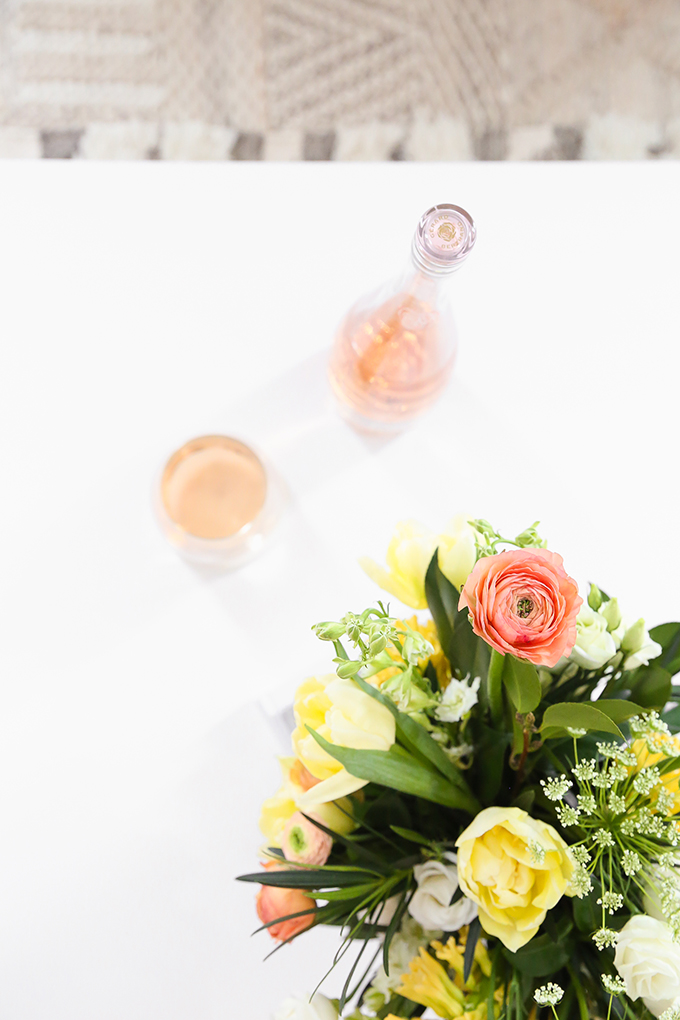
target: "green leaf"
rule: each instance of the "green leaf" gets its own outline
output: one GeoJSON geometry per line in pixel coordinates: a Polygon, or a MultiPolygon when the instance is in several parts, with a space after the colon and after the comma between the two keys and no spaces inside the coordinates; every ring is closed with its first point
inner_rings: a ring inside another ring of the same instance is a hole
{"type": "Polygon", "coordinates": [[[425,592],[428,605],[436,626],[440,642],[448,659],[448,651],[452,642],[455,619],[458,613],[459,592],[443,575],[438,564],[438,550],[436,550],[427,569],[425,580],[425,592]]]}
{"type": "Polygon", "coordinates": [[[511,655],[506,654],[502,678],[509,697],[518,712],[524,714],[533,710],[541,703],[542,691],[537,669],[533,664],[525,660],[521,660],[511,655]]]}
{"type": "Polygon", "coordinates": [[[434,770],[421,764],[404,749],[394,745],[387,751],[354,749],[331,744],[308,726],[309,731],[320,746],[330,755],[344,765],[351,775],[454,809],[462,810],[474,815],[481,807],[472,795],[456,787],[434,770]]]}
{"type": "Polygon", "coordinates": [[[410,829],[399,827],[401,826],[390,825],[391,830],[404,839],[422,846],[431,847],[432,841],[424,837],[420,834],[410,829]]]}
{"type": "Polygon", "coordinates": [[[376,892],[376,882],[353,886],[345,887],[338,889],[329,889],[319,890],[319,898],[331,902],[342,901],[356,899],[364,899],[368,894],[376,892]]]}
{"type": "MultiPolygon", "coordinates": [[[[680,705],[676,705],[677,706],[665,713],[662,717],[663,721],[667,723],[667,724],[674,733],[680,730],[680,705]]],[[[680,697],[680,691],[678,695],[680,697]]]]}
{"type": "Polygon", "coordinates": [[[367,694],[385,706],[395,717],[398,735],[422,755],[453,783],[470,794],[469,788],[460,771],[446,755],[441,747],[421,724],[414,719],[399,710],[392,700],[375,687],[358,677],[354,677],[355,683],[367,694]]]}
{"type": "Polygon", "coordinates": [[[644,709],[638,704],[632,701],[626,700],[604,698],[600,698],[594,703],[596,707],[607,715],[609,719],[618,724],[636,715],[643,713],[644,709]]]}
{"type": "Polygon", "coordinates": [[[477,915],[470,923],[468,930],[467,938],[464,956],[464,969],[463,980],[466,985],[473,965],[476,946],[481,933],[481,924],[477,915]]]}
{"type": "Polygon", "coordinates": [[[435,552],[427,571],[425,581],[425,590],[427,601],[435,623],[442,648],[454,672],[458,672],[461,676],[482,677],[487,675],[491,650],[485,642],[474,634],[468,618],[468,609],[458,610],[459,592],[455,587],[442,573],[438,564],[438,552],[435,552]]]}
{"type": "Polygon", "coordinates": [[[476,780],[475,791],[485,806],[493,805],[496,801],[503,781],[505,758],[512,739],[512,734],[506,731],[499,731],[485,725],[481,725],[477,746],[476,756],[478,761],[484,762],[484,767],[476,771],[476,780]]]}
{"type": "Polygon", "coordinates": [[[680,622],[671,622],[656,626],[650,630],[650,637],[661,645],[663,650],[662,654],[654,660],[655,664],[664,668],[673,676],[680,671],[680,622]]]}
{"type": "Polygon", "coordinates": [[[647,666],[642,666],[632,672],[630,680],[630,693],[632,698],[645,709],[662,709],[671,696],[672,690],[671,672],[656,663],[660,660],[656,659],[647,666]]]}
{"type": "Polygon", "coordinates": [[[294,868],[289,870],[281,871],[264,870],[260,872],[242,875],[237,877],[238,881],[248,882],[277,887],[310,889],[343,888],[373,882],[383,881],[384,877],[373,873],[352,868],[322,868],[314,869],[294,868]]]}
{"type": "Polygon", "coordinates": [[[623,738],[623,734],[615,722],[611,720],[607,714],[589,703],[565,702],[549,706],[544,713],[541,732],[545,740],[557,735],[568,728],[607,732],[623,738]]]}
{"type": "Polygon", "coordinates": [[[562,943],[556,943],[546,934],[535,937],[526,945],[514,953],[504,948],[502,953],[517,971],[535,977],[553,974],[564,966],[569,961],[569,948],[562,943]]]}

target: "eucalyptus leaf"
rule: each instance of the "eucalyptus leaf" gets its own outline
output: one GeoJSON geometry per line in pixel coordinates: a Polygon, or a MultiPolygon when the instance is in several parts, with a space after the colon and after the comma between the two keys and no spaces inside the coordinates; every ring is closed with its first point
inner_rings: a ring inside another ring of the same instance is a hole
{"type": "Polygon", "coordinates": [[[655,664],[664,668],[673,676],[680,671],[680,622],[671,622],[656,626],[650,630],[650,637],[661,645],[663,650],[661,655],[654,660],[655,664]]]}
{"type": "Polygon", "coordinates": [[[503,683],[510,699],[518,712],[524,714],[534,710],[540,703],[542,695],[542,690],[537,669],[533,664],[525,660],[521,660],[506,653],[502,679],[503,683]]]}
{"type": "Polygon", "coordinates": [[[635,702],[625,699],[618,699],[600,698],[594,703],[595,707],[606,714],[613,722],[618,723],[624,722],[628,719],[644,712],[644,708],[635,702]]]}
{"type": "Polygon", "coordinates": [[[632,672],[630,683],[630,697],[646,709],[662,710],[671,695],[672,687],[671,672],[659,665],[656,659],[646,666],[642,666],[632,672]]]}
{"type": "Polygon", "coordinates": [[[591,704],[575,702],[565,702],[549,706],[544,713],[541,732],[544,739],[557,735],[570,728],[590,731],[611,733],[623,739],[623,734],[615,722],[611,720],[607,714],[591,704]]]}

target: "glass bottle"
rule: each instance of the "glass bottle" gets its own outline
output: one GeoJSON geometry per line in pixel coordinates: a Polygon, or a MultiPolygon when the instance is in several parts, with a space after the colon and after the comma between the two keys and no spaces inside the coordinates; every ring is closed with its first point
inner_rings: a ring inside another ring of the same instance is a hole
{"type": "Polygon", "coordinates": [[[426,409],[441,395],[450,377],[456,353],[457,336],[448,293],[449,277],[467,258],[475,242],[476,230],[472,219],[464,209],[449,203],[430,208],[420,219],[412,241],[411,264],[401,276],[360,299],[348,312],[336,334],[329,366],[329,378],[341,412],[352,425],[371,431],[388,432],[397,431],[426,409]]]}

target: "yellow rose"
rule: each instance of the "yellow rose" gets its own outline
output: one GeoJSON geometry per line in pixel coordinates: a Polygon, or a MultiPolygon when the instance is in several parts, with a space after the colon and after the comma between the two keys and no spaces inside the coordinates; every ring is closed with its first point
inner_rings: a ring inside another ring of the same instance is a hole
{"type": "Polygon", "coordinates": [[[386,569],[365,556],[358,561],[372,580],[403,603],[417,609],[427,608],[425,593],[425,574],[436,548],[439,547],[439,566],[446,577],[460,590],[475,563],[476,555],[474,531],[462,514],[452,520],[445,531],[438,535],[430,531],[416,521],[410,520],[398,523],[386,553],[386,569]]]}
{"type": "Polygon", "coordinates": [[[533,938],[546,916],[547,910],[555,906],[567,889],[574,867],[566,844],[552,826],[533,818],[519,808],[490,807],[480,813],[457,840],[459,884],[464,893],[478,905],[480,922],[487,933],[499,940],[514,953],[533,938]]]}
{"type": "MultiPolygon", "coordinates": [[[[303,795],[315,782],[299,761],[291,757],[281,757],[279,760],[282,772],[282,784],[276,794],[266,800],[262,806],[259,826],[267,841],[267,846],[280,847],[282,833],[293,814],[300,809],[300,800],[303,795]]],[[[320,822],[336,833],[343,835],[351,832],[354,827],[350,801],[344,798],[337,803],[322,804],[313,812],[320,822]]]]}
{"type": "Polygon", "coordinates": [[[396,731],[394,716],[387,708],[361,690],[352,680],[339,678],[335,673],[306,680],[297,690],[294,708],[297,725],[292,737],[294,752],[305,767],[320,782],[304,793],[299,800],[299,808],[304,811],[316,810],[318,805],[336,800],[362,788],[368,782],[352,775],[317,743],[307,727],[315,730],[326,740],[336,745],[359,749],[387,750],[394,744],[396,731]]]}
{"type": "MultiPolygon", "coordinates": [[[[671,736],[662,735],[659,744],[663,744],[666,753],[656,753],[650,750],[646,739],[642,738],[634,741],[631,746],[631,751],[636,755],[638,764],[631,769],[632,773],[637,773],[642,769],[658,765],[669,757],[680,755],[680,734],[671,736]]],[[[662,812],[666,815],[673,815],[680,812],[680,769],[675,769],[661,774],[661,784],[672,798],[672,803],[668,809],[662,812]]],[[[653,804],[657,802],[659,792],[658,787],[650,795],[653,804]]]]}

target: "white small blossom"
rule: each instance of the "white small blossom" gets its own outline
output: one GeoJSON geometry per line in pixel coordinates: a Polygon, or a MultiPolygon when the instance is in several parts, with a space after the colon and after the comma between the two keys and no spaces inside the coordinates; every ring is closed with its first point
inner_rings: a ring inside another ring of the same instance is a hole
{"type": "Polygon", "coordinates": [[[578,807],[581,813],[590,816],[596,811],[597,807],[595,798],[589,794],[578,794],[577,799],[578,807]]]}
{"type": "Polygon", "coordinates": [[[586,868],[581,865],[577,865],[572,874],[570,882],[570,887],[579,898],[582,898],[591,892],[593,888],[593,884],[592,879],[586,868]]]}
{"type": "Polygon", "coordinates": [[[565,775],[557,777],[552,777],[547,780],[540,780],[540,783],[544,790],[545,796],[552,801],[561,801],[568,790],[573,784],[565,775]]]}
{"type": "Polygon", "coordinates": [[[595,759],[590,759],[579,762],[572,768],[572,772],[579,782],[587,782],[593,779],[597,773],[597,764],[595,759]]]}
{"type": "Polygon", "coordinates": [[[659,1020],[680,1020],[680,1001],[670,1007],[660,1014],[659,1020]]]}
{"type": "Polygon", "coordinates": [[[577,824],[580,816],[578,809],[563,804],[559,804],[556,809],[556,813],[562,826],[569,827],[577,824]]]}
{"type": "Polygon", "coordinates": [[[603,893],[603,896],[597,900],[597,904],[603,906],[612,914],[619,910],[623,904],[623,895],[610,890],[603,893]]]}
{"type": "Polygon", "coordinates": [[[610,847],[615,845],[615,841],[611,833],[607,829],[600,828],[594,832],[593,839],[596,844],[601,847],[610,847]]]}
{"type": "Polygon", "coordinates": [[[642,796],[648,796],[658,784],[660,780],[660,773],[658,768],[656,766],[643,769],[633,778],[633,788],[642,796]]]}
{"type": "Polygon", "coordinates": [[[616,815],[625,813],[627,806],[625,797],[621,796],[613,791],[611,791],[608,798],[608,805],[610,810],[616,815]]]}
{"type": "Polygon", "coordinates": [[[619,933],[611,929],[605,928],[603,927],[596,931],[592,937],[597,947],[600,951],[607,947],[611,947],[616,946],[619,937],[619,933]]]}
{"type": "Polygon", "coordinates": [[[481,677],[476,677],[471,684],[466,683],[469,678],[469,673],[465,680],[452,679],[442,695],[441,702],[434,712],[438,720],[445,722],[458,722],[467,716],[478,701],[478,692],[481,682],[481,677]]]}
{"type": "Polygon", "coordinates": [[[668,815],[674,811],[675,805],[675,799],[672,793],[663,786],[659,790],[655,803],[655,807],[658,812],[663,815],[668,815]]]}
{"type": "Polygon", "coordinates": [[[608,776],[612,784],[623,781],[628,778],[628,770],[625,765],[619,762],[612,762],[609,767],[608,776]]]}
{"type": "Polygon", "coordinates": [[[580,844],[575,846],[571,847],[571,851],[574,858],[580,865],[586,865],[591,862],[592,856],[584,845],[580,844]]]}
{"type": "Polygon", "coordinates": [[[622,867],[625,873],[628,877],[632,877],[642,869],[642,862],[637,852],[629,849],[626,849],[623,854],[622,859],[622,867]]]}
{"type": "Polygon", "coordinates": [[[586,729],[578,727],[571,727],[567,726],[566,729],[567,731],[573,738],[578,739],[586,735],[587,731],[586,729]]]}
{"type": "Polygon", "coordinates": [[[530,841],[527,845],[528,849],[530,852],[535,863],[541,865],[544,863],[546,853],[546,849],[535,841],[530,841]]]}
{"type": "Polygon", "coordinates": [[[615,977],[605,974],[602,978],[603,985],[606,991],[613,995],[619,995],[625,993],[625,984],[620,977],[615,977]]]}
{"type": "Polygon", "coordinates": [[[544,1006],[555,1006],[563,999],[564,991],[560,986],[553,982],[548,982],[547,984],[536,989],[534,993],[534,998],[537,1004],[544,1006]]]}
{"type": "Polygon", "coordinates": [[[613,742],[597,742],[597,746],[598,750],[603,757],[617,760],[626,765],[633,766],[638,763],[635,755],[624,745],[617,744],[613,742]]]}
{"type": "Polygon", "coordinates": [[[594,776],[592,780],[592,785],[601,789],[609,789],[615,785],[615,780],[611,778],[607,771],[603,770],[594,776]]]}

